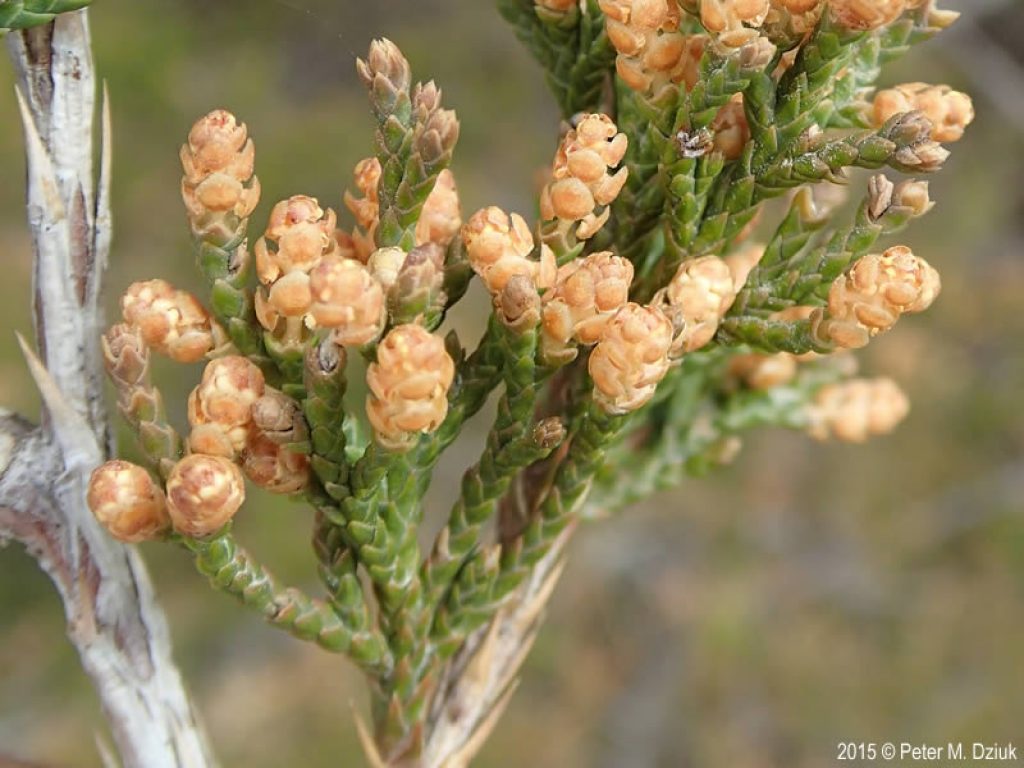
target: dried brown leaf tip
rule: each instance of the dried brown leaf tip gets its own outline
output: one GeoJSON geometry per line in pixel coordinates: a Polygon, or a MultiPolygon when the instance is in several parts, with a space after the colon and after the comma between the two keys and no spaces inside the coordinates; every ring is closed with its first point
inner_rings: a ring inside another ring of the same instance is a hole
{"type": "Polygon", "coordinates": [[[811,319],[813,333],[818,340],[825,344],[846,348],[859,348],[867,345],[871,338],[891,328],[903,313],[914,313],[926,310],[937,296],[941,288],[939,273],[905,246],[895,246],[880,254],[869,254],[861,258],[849,271],[834,282],[829,293],[827,309],[817,309],[811,319]]]}
{"type": "Polygon", "coordinates": [[[863,442],[871,436],[885,434],[893,430],[908,414],[910,406],[907,397],[895,382],[888,378],[856,379],[829,385],[820,390],[808,412],[808,433],[816,439],[823,440],[833,437],[846,442],[863,442]]]}
{"type": "Polygon", "coordinates": [[[553,164],[552,179],[542,190],[540,201],[541,216],[546,221],[559,220],[565,227],[580,222],[574,234],[580,239],[589,239],[606,223],[610,213],[608,206],[618,195],[626,181],[628,170],[625,166],[614,171],[624,157],[628,143],[626,135],[619,132],[614,122],[604,114],[588,114],[583,116],[562,140],[553,164]]]}
{"type": "Polygon", "coordinates": [[[87,492],[87,503],[99,523],[113,536],[122,541],[135,543],[160,537],[171,525],[163,492],[156,482],[144,468],[123,460],[112,460],[103,464],[92,473],[87,492]]]}
{"type": "Polygon", "coordinates": [[[405,324],[393,328],[378,346],[376,361],[367,368],[367,383],[370,391],[366,405],[368,417],[380,444],[391,450],[407,450],[420,434],[435,431],[446,417],[448,406],[447,394],[454,378],[455,366],[441,338],[414,324],[405,324]]]}
{"type": "Polygon", "coordinates": [[[658,384],[669,370],[669,354],[673,338],[672,324],[660,309],[629,303],[620,309],[607,324],[588,361],[588,369],[594,384],[594,401],[608,413],[623,414],[635,410],[650,400],[658,384]]]}

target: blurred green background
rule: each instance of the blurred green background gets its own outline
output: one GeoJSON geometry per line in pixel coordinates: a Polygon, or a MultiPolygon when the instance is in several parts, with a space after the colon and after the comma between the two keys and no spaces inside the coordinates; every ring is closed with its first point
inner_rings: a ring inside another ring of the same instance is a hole
{"type": "MultiPolygon", "coordinates": [[[[1024,6],[1015,0],[961,0],[966,19],[884,75],[884,85],[913,79],[947,83],[974,94],[978,118],[931,189],[938,208],[903,239],[943,272],[944,296],[925,316],[906,319],[862,355],[864,371],[892,375],[908,390],[915,407],[899,432],[865,446],[821,445],[777,431],[751,436],[733,467],[583,530],[511,708],[476,764],[482,767],[815,766],[834,764],[839,741],[1024,741],[1024,264],[1024,55],[1024,6]]],[[[97,68],[109,85],[113,105],[116,233],[108,297],[112,317],[118,294],[132,281],[159,275],[198,290],[179,198],[177,149],[194,118],[217,106],[229,107],[248,123],[257,145],[257,169],[265,192],[253,224],[257,230],[274,200],[300,191],[338,209],[354,163],[371,151],[371,120],[352,63],[373,36],[388,35],[403,47],[418,78],[436,78],[463,122],[454,168],[467,212],[490,203],[529,213],[533,207],[535,175],[552,154],[558,120],[540,73],[487,2],[476,0],[388,0],[376,3],[323,0],[97,0],[92,15],[97,68]]],[[[180,551],[148,544],[142,548],[171,621],[177,654],[225,766],[361,766],[349,707],[365,707],[362,683],[344,661],[270,630],[223,595],[210,591],[180,551]]],[[[17,547],[0,551],[0,756],[59,766],[99,766],[94,738],[105,731],[94,694],[63,634],[63,612],[48,581],[17,547]]],[[[29,249],[24,222],[22,149],[7,61],[0,64],[0,247],[5,275],[0,294],[0,403],[30,415],[39,408],[13,335],[29,332],[29,249]]],[[[239,535],[286,579],[316,588],[308,541],[311,515],[299,506],[255,497],[241,517],[239,535]]],[[[429,508],[439,514],[480,443],[486,419],[471,424],[472,436],[441,463],[429,508]]],[[[161,366],[169,401],[182,403],[198,371],[161,366]]],[[[466,339],[478,332],[482,298],[476,294],[456,320],[466,339]]]]}

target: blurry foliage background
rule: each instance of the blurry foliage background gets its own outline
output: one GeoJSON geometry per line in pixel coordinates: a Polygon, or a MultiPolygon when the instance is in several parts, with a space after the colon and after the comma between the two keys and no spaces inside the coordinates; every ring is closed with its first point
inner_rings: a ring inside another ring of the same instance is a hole
{"type": "MultiPolygon", "coordinates": [[[[944,82],[973,93],[979,117],[931,187],[938,208],[904,238],[943,273],[944,292],[934,308],[873,343],[862,358],[864,371],[893,375],[911,394],[914,410],[897,434],[862,447],[814,444],[802,436],[777,432],[754,435],[733,467],[583,531],[510,710],[477,763],[483,768],[601,766],[816,766],[834,763],[838,741],[1024,740],[1024,306],[1024,59],[1024,8],[1014,0],[960,0],[966,18],[884,75],[883,85],[909,80],[944,82]]],[[[532,212],[536,170],[551,160],[558,120],[539,73],[487,1],[479,0],[389,0],[375,3],[326,0],[98,0],[91,14],[98,71],[108,81],[114,109],[116,236],[107,298],[114,317],[118,294],[132,281],[159,275],[198,290],[178,190],[178,148],[194,118],[217,106],[229,107],[250,124],[264,193],[254,230],[275,200],[300,191],[338,209],[354,162],[371,151],[371,120],[352,63],[373,36],[388,35],[402,46],[419,78],[436,78],[463,121],[454,167],[467,213],[487,203],[532,212]]],[[[142,547],[172,624],[176,652],[225,766],[362,765],[349,705],[364,706],[362,683],[346,662],[276,632],[206,585],[181,551],[149,544],[142,547]]],[[[51,586],[25,554],[12,546],[0,552],[0,756],[63,766],[99,766],[93,740],[104,728],[94,696],[63,633],[63,615],[51,586]]],[[[14,330],[29,333],[30,257],[24,222],[22,139],[15,108],[7,60],[0,64],[0,330],[0,403],[34,415],[39,405],[15,345],[14,330]]],[[[311,515],[301,507],[259,497],[239,517],[240,536],[286,579],[316,587],[308,543],[311,515]]],[[[429,510],[440,515],[481,441],[486,415],[440,466],[429,510]]],[[[162,366],[166,394],[179,410],[199,371],[162,366]]],[[[455,320],[467,342],[479,332],[484,303],[478,294],[455,320]]]]}

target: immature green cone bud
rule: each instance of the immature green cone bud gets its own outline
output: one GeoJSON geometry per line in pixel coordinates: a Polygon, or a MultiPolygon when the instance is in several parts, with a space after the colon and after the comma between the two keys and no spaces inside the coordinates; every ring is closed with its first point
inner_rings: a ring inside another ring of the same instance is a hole
{"type": "Polygon", "coordinates": [[[893,160],[905,169],[912,171],[931,172],[938,170],[949,156],[950,152],[930,138],[932,130],[932,123],[921,111],[908,112],[895,115],[880,131],[900,146],[893,156],[893,160]]]}
{"type": "Polygon", "coordinates": [[[452,172],[446,168],[438,174],[434,187],[424,204],[415,231],[416,245],[424,245],[431,242],[446,249],[459,232],[462,225],[459,195],[452,172]]]}
{"type": "Polygon", "coordinates": [[[604,14],[608,38],[617,51],[616,68],[620,77],[630,88],[656,96],[670,83],[685,83],[688,89],[693,87],[704,40],[699,36],[684,36],[679,31],[680,15],[678,7],[670,0],[598,0],[604,14]]]}
{"type": "Polygon", "coordinates": [[[393,328],[377,348],[377,361],[367,367],[367,383],[370,391],[366,405],[368,417],[379,443],[390,450],[404,450],[410,447],[418,435],[436,430],[445,418],[448,406],[447,394],[454,377],[455,367],[442,338],[431,334],[419,325],[407,324],[393,328]]]}
{"type": "Polygon", "coordinates": [[[238,122],[232,114],[224,110],[215,110],[197,121],[190,131],[187,143],[181,149],[180,156],[184,172],[182,183],[182,196],[194,230],[199,234],[219,227],[225,236],[235,231],[241,222],[249,216],[259,200],[260,190],[258,179],[253,175],[254,159],[254,147],[244,124],[238,122]]]}
{"type": "Polygon", "coordinates": [[[902,314],[924,311],[933,301],[942,287],[938,272],[904,246],[895,246],[880,254],[868,254],[857,261],[847,274],[837,279],[830,288],[827,310],[817,309],[811,318],[812,332],[823,343],[851,349],[865,347],[871,338],[891,328],[902,314]]]}
{"type": "Polygon", "coordinates": [[[196,297],[185,291],[178,290],[165,280],[155,279],[131,284],[121,299],[122,312],[125,322],[138,328],[145,342],[152,348],[178,362],[188,363],[200,360],[215,347],[222,338],[220,331],[196,297]]]}
{"type": "Polygon", "coordinates": [[[443,305],[443,291],[445,250],[440,246],[432,242],[412,249],[405,258],[388,295],[388,303],[393,321],[399,324],[407,322],[420,322],[429,312],[440,310],[443,305]]]}
{"type": "Polygon", "coordinates": [[[196,538],[213,535],[231,520],[243,503],[245,496],[244,480],[240,468],[227,458],[200,454],[193,454],[185,457],[174,466],[167,481],[167,505],[174,529],[185,535],[196,538]]]}
{"type": "Polygon", "coordinates": [[[594,345],[601,336],[607,323],[618,310],[627,303],[634,272],[632,263],[609,252],[599,252],[572,261],[560,267],[554,289],[544,295],[542,350],[543,357],[551,361],[565,361],[575,356],[575,351],[569,347],[572,342],[586,346],[594,345]]]}
{"type": "Polygon", "coordinates": [[[428,169],[448,164],[458,139],[460,127],[456,114],[453,110],[440,108],[441,92],[432,81],[425,84],[417,84],[413,94],[413,111],[417,123],[413,138],[413,151],[428,169]]]}
{"type": "Polygon", "coordinates": [[[541,217],[546,221],[558,219],[565,223],[580,222],[575,232],[578,239],[589,239],[606,223],[610,212],[609,205],[618,195],[626,181],[628,169],[624,166],[613,174],[612,170],[622,161],[629,141],[624,133],[619,133],[615,123],[604,114],[587,114],[581,118],[574,129],[570,130],[562,140],[553,164],[552,179],[542,190],[540,201],[541,217]]]}
{"type": "Polygon", "coordinates": [[[299,492],[308,486],[311,477],[308,455],[294,451],[272,439],[258,429],[254,429],[250,431],[242,457],[242,469],[246,477],[259,487],[273,494],[291,494],[299,492]]]}
{"type": "Polygon", "coordinates": [[[364,265],[355,260],[331,258],[325,260],[312,271],[310,278],[312,301],[306,321],[308,326],[330,328],[335,343],[344,346],[360,346],[376,339],[383,329],[386,319],[385,298],[383,288],[364,265]]]}
{"type": "Polygon", "coordinates": [[[411,69],[408,62],[395,44],[389,40],[384,38],[372,41],[366,61],[358,58],[356,65],[358,75],[371,94],[371,103],[378,120],[382,120],[392,113],[404,94],[408,93],[411,83],[411,69]]]}
{"type": "Polygon", "coordinates": [[[673,336],[672,324],[659,309],[628,303],[619,310],[606,326],[588,361],[588,370],[593,381],[595,402],[608,413],[623,414],[637,409],[650,400],[657,386],[669,369],[669,354],[673,336]]]}
{"type": "Polygon", "coordinates": [[[253,405],[265,392],[264,378],[260,369],[243,356],[228,356],[211,361],[204,371],[201,382],[191,393],[188,403],[188,417],[192,430],[189,439],[190,448],[195,453],[232,457],[244,448],[252,417],[251,410],[253,405]]]}
{"type": "Polygon", "coordinates": [[[125,542],[134,543],[159,538],[171,525],[163,492],[145,469],[126,461],[114,460],[104,463],[91,474],[87,494],[87,503],[99,523],[115,538],[125,542]]]}
{"type": "Polygon", "coordinates": [[[931,139],[938,142],[955,142],[961,138],[965,129],[974,119],[974,110],[971,98],[966,94],[952,89],[946,85],[931,85],[919,82],[912,82],[879,91],[874,98],[871,116],[873,124],[877,127],[884,125],[889,119],[898,114],[917,110],[922,112],[932,124],[931,139]]]}
{"type": "Polygon", "coordinates": [[[778,353],[773,355],[755,354],[738,355],[729,360],[729,372],[734,376],[740,379],[747,387],[757,390],[766,390],[789,383],[797,374],[797,360],[793,355],[786,353],[778,353]]]}
{"type": "Polygon", "coordinates": [[[462,236],[469,262],[492,295],[500,293],[512,276],[521,275],[530,278],[539,289],[545,289],[553,283],[557,270],[554,255],[549,249],[542,247],[540,262],[533,261],[529,257],[534,247],[534,239],[529,227],[522,217],[514,213],[510,216],[499,208],[493,206],[481,210],[474,214],[462,229],[462,236]]]}
{"type": "Polygon", "coordinates": [[[759,29],[765,21],[770,9],[770,0],[700,0],[700,22],[712,35],[717,44],[724,52],[739,48],[752,42],[759,36],[759,29]]]}
{"type": "Polygon", "coordinates": [[[819,440],[825,440],[831,437],[847,442],[861,443],[873,435],[881,435],[892,431],[907,415],[910,405],[906,396],[895,382],[888,378],[856,379],[828,385],[819,392],[808,412],[809,421],[808,434],[819,440]]]}
{"type": "Polygon", "coordinates": [[[676,358],[701,348],[710,342],[716,333],[720,321],[735,299],[736,291],[731,272],[727,262],[715,256],[705,256],[685,262],[680,266],[670,283],[657,297],[659,304],[671,320],[676,330],[676,334],[672,347],[672,357],[676,358]]]}

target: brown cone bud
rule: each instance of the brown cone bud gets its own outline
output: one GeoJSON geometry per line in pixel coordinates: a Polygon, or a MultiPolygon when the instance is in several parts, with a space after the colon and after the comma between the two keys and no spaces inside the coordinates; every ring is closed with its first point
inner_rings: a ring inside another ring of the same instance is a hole
{"type": "Polygon", "coordinates": [[[384,326],[386,309],[383,289],[363,264],[355,260],[331,258],[323,261],[312,273],[310,277],[313,299],[307,323],[312,326],[319,326],[333,329],[333,339],[337,344],[345,346],[359,346],[370,342],[377,338],[384,326]]]}
{"type": "Polygon", "coordinates": [[[306,439],[307,435],[306,425],[300,404],[277,389],[266,387],[264,394],[254,402],[251,408],[251,416],[253,427],[268,439],[280,445],[298,442],[306,439]]]}
{"type": "Polygon", "coordinates": [[[415,231],[416,245],[433,243],[446,248],[458,233],[462,224],[459,196],[453,175],[449,169],[444,169],[439,173],[434,187],[424,204],[415,231]]]}
{"type": "Polygon", "coordinates": [[[714,148],[730,161],[738,159],[743,153],[745,147],[751,136],[745,114],[742,94],[735,94],[718,112],[710,127],[714,133],[714,148]]]}
{"type": "Polygon", "coordinates": [[[877,127],[882,126],[892,117],[898,114],[918,110],[922,112],[932,124],[931,139],[938,142],[954,142],[961,138],[965,129],[974,119],[974,110],[971,98],[966,94],[952,89],[946,85],[930,85],[919,82],[900,84],[892,88],[879,91],[875,96],[872,111],[872,122],[877,127]]]}
{"type": "Polygon", "coordinates": [[[310,469],[308,457],[304,454],[294,451],[272,439],[257,429],[252,429],[242,456],[242,469],[246,476],[257,486],[274,494],[292,494],[301,491],[310,483],[310,469]]]}
{"type": "Polygon", "coordinates": [[[621,162],[629,142],[625,134],[619,133],[614,122],[604,114],[586,114],[563,138],[553,163],[552,178],[542,191],[540,201],[541,216],[546,221],[557,219],[567,222],[580,221],[575,234],[580,239],[587,239],[597,232],[607,219],[608,212],[606,208],[618,195],[626,180],[628,169],[624,166],[614,173],[610,171],[621,162]]]}
{"type": "Polygon", "coordinates": [[[673,330],[671,322],[659,309],[628,303],[620,309],[607,324],[589,359],[588,369],[594,384],[594,398],[596,403],[609,413],[622,414],[635,410],[650,400],[658,384],[668,371],[669,365],[668,353],[672,344],[673,330]]]}
{"type": "Polygon", "coordinates": [[[393,328],[378,346],[377,360],[367,368],[367,382],[370,392],[366,404],[368,416],[379,443],[392,450],[407,450],[419,434],[436,430],[447,414],[447,394],[454,377],[454,364],[440,337],[431,334],[419,325],[407,324],[393,328]]]}
{"type": "Polygon", "coordinates": [[[930,199],[928,182],[909,179],[901,182],[894,187],[892,199],[892,205],[899,207],[909,208],[915,217],[922,216],[934,207],[934,202],[930,199]]]}
{"type": "Polygon", "coordinates": [[[122,313],[127,324],[137,327],[146,343],[155,350],[178,362],[194,362],[200,360],[215,347],[216,341],[213,324],[208,313],[193,295],[175,288],[166,281],[157,279],[131,284],[121,299],[122,313]]]}
{"type": "Polygon", "coordinates": [[[499,208],[493,206],[481,210],[474,214],[462,229],[462,236],[471,266],[481,278],[490,293],[496,294],[503,290],[509,279],[516,275],[527,276],[540,290],[549,287],[555,279],[556,267],[554,256],[550,250],[542,249],[540,262],[532,261],[529,257],[534,247],[534,240],[528,225],[522,217],[513,213],[511,217],[499,208]]]}
{"type": "Polygon", "coordinates": [[[829,7],[834,18],[840,25],[857,30],[872,30],[893,22],[909,8],[920,5],[920,0],[831,0],[829,7]]]}
{"type": "Polygon", "coordinates": [[[257,241],[255,249],[257,275],[262,283],[270,285],[283,276],[296,271],[308,273],[325,257],[333,254],[338,246],[334,234],[336,226],[336,217],[332,209],[322,210],[316,199],[307,196],[297,195],[276,204],[272,210],[264,236],[257,241]]]}
{"type": "Polygon", "coordinates": [[[91,475],[87,493],[87,503],[97,520],[114,538],[126,542],[134,543],[157,538],[171,526],[163,492],[145,469],[126,461],[112,460],[98,467],[91,475]]]}
{"type": "Polygon", "coordinates": [[[407,254],[402,248],[394,246],[374,250],[366,262],[366,266],[375,280],[380,283],[383,290],[387,293],[393,287],[398,278],[399,273],[406,260],[407,254]]]}
{"type": "Polygon", "coordinates": [[[369,157],[358,162],[354,169],[353,176],[356,187],[363,195],[359,199],[346,189],[344,195],[344,202],[356,219],[357,227],[351,236],[356,258],[365,263],[375,247],[375,234],[379,221],[379,208],[378,187],[381,174],[381,166],[377,157],[369,157]]]}
{"type": "Polygon", "coordinates": [[[872,337],[891,328],[902,313],[924,311],[939,293],[941,286],[938,273],[922,259],[918,258],[906,246],[895,246],[880,254],[869,254],[861,258],[846,274],[835,281],[830,289],[827,311],[818,309],[811,318],[812,332],[821,341],[845,348],[859,348],[865,346],[872,337]]]}
{"type": "Polygon", "coordinates": [[[604,14],[608,37],[617,51],[616,69],[620,77],[631,89],[649,93],[655,97],[671,83],[685,83],[687,89],[692,88],[697,78],[698,64],[703,48],[703,36],[684,36],[679,32],[680,10],[672,0],[598,0],[604,14]]]}
{"type": "Polygon", "coordinates": [[[204,371],[201,382],[191,393],[188,403],[188,419],[193,429],[189,439],[192,452],[224,456],[231,456],[243,449],[252,419],[251,410],[254,403],[264,394],[265,384],[263,375],[259,368],[242,356],[228,356],[211,361],[204,371]]]}
{"type": "Polygon", "coordinates": [[[176,531],[191,537],[205,537],[217,532],[231,520],[243,503],[245,496],[244,480],[241,471],[232,461],[223,457],[198,454],[192,454],[184,458],[173,467],[167,481],[167,502],[171,520],[176,531]]]}
{"type": "Polygon", "coordinates": [[[744,46],[755,40],[759,34],[758,29],[764,23],[770,8],[770,0],[700,0],[700,19],[702,24],[713,36],[716,43],[724,52],[744,46]]]}
{"type": "Polygon", "coordinates": [[[554,289],[544,296],[542,349],[544,357],[552,361],[562,361],[575,355],[569,348],[571,342],[587,346],[597,343],[611,317],[627,302],[633,277],[633,265],[627,260],[608,252],[599,252],[580,258],[560,267],[554,289]]]}
{"type": "Polygon", "coordinates": [[[716,332],[721,319],[734,301],[736,293],[731,272],[726,262],[715,256],[706,256],[684,262],[659,298],[661,305],[676,329],[676,337],[673,343],[672,354],[674,358],[701,348],[710,342],[716,332]]]}
{"type": "Polygon", "coordinates": [[[795,376],[797,372],[797,360],[793,355],[786,353],[778,353],[773,355],[755,354],[738,355],[732,358],[729,363],[729,372],[741,380],[747,387],[757,390],[766,390],[789,383],[795,376]]]}
{"type": "Polygon", "coordinates": [[[808,413],[810,422],[807,430],[815,439],[823,440],[833,437],[842,441],[859,443],[871,436],[885,434],[892,431],[906,416],[909,411],[909,401],[897,384],[889,378],[855,379],[825,386],[818,394],[808,413]]]}
{"type": "Polygon", "coordinates": [[[253,174],[254,148],[252,141],[248,139],[245,125],[238,123],[232,114],[223,110],[215,110],[193,124],[186,144],[181,149],[180,156],[184,172],[182,183],[182,196],[194,228],[205,229],[220,223],[230,231],[237,227],[239,219],[246,219],[258,203],[260,190],[258,181],[253,174]]]}

